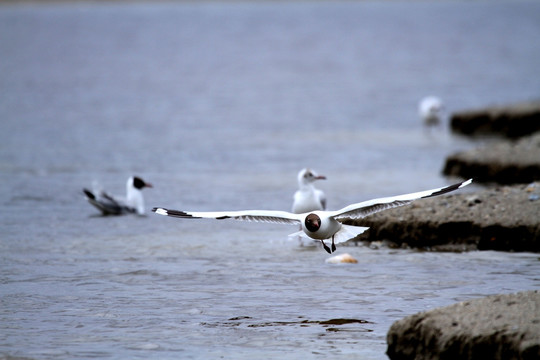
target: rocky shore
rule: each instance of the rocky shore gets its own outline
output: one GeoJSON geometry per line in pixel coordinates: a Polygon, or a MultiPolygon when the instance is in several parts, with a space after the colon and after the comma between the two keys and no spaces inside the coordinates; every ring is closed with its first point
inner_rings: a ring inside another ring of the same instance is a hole
{"type": "MultiPolygon", "coordinates": [[[[451,119],[451,127],[454,132],[464,135],[488,135],[492,138],[477,148],[451,155],[446,160],[443,173],[447,175],[474,179],[485,186],[472,192],[470,188],[452,195],[421,200],[410,205],[385,211],[354,222],[354,224],[371,228],[357,239],[375,247],[382,242],[392,247],[410,247],[432,250],[452,251],[487,250],[540,252],[540,101],[504,107],[493,107],[454,114],[451,119]],[[501,139],[495,141],[494,134],[501,139]]],[[[391,360],[427,359],[540,359],[540,291],[528,291],[516,294],[503,294],[464,302],[412,315],[395,322],[387,334],[387,354],[391,360]]]]}
{"type": "Polygon", "coordinates": [[[453,132],[465,135],[497,135],[512,138],[516,138],[528,135],[540,131],[540,101],[532,101],[504,106],[493,106],[480,109],[476,109],[457,112],[451,115],[450,125],[453,132]]]}
{"type": "Polygon", "coordinates": [[[502,107],[493,107],[456,113],[451,116],[451,128],[453,132],[464,135],[494,135],[512,140],[491,141],[487,144],[476,149],[457,153],[447,158],[443,173],[450,176],[460,176],[465,178],[474,177],[477,181],[503,184],[526,183],[540,180],[540,101],[536,101],[502,107]]]}
{"type": "Polygon", "coordinates": [[[465,178],[474,177],[476,181],[504,184],[527,183],[534,181],[540,180],[540,132],[519,139],[514,141],[501,141],[482,146],[472,150],[457,153],[447,157],[443,173],[450,176],[459,176],[465,178]]]}
{"type": "Polygon", "coordinates": [[[495,360],[516,359],[531,360],[540,358],[540,291],[528,291],[515,294],[505,294],[467,301],[409,316],[394,323],[387,334],[387,354],[391,360],[403,360],[473,359],[491,359],[495,360]]]}
{"type": "Polygon", "coordinates": [[[384,241],[391,247],[410,247],[431,250],[456,251],[479,250],[523,251],[540,252],[540,182],[526,185],[503,186],[491,187],[471,193],[460,193],[443,197],[436,197],[417,201],[408,206],[400,207],[377,213],[360,220],[354,221],[355,225],[371,227],[356,239],[367,242],[384,241]]]}

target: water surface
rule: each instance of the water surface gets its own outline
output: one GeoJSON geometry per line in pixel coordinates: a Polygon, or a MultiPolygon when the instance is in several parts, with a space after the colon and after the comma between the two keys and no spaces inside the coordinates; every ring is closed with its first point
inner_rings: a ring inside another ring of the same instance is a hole
{"type": "Polygon", "coordinates": [[[349,252],[359,264],[330,265],[323,250],[286,241],[294,227],[249,223],[175,220],[150,214],[145,217],[100,217],[84,200],[81,189],[97,182],[115,194],[123,194],[126,177],[136,173],[155,185],[145,192],[147,205],[194,210],[290,209],[298,170],[309,165],[328,177],[322,184],[332,209],[366,199],[438,187],[455,181],[441,176],[445,155],[477,144],[449,134],[446,127],[425,132],[416,116],[416,104],[422,96],[434,94],[444,98],[448,111],[539,98],[540,45],[531,40],[540,36],[540,5],[533,2],[468,3],[464,2],[302,2],[148,3],[1,5],[0,10],[0,171],[1,182],[0,249],[0,354],[38,359],[123,358],[324,358],[385,359],[386,333],[393,321],[416,312],[492,294],[538,289],[540,266],[537,254],[492,252],[434,253],[356,246],[340,247],[338,253],[349,252]]]}

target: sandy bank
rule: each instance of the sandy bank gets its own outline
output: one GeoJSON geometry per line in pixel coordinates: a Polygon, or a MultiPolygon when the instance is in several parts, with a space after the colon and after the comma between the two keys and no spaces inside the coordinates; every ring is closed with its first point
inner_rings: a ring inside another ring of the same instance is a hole
{"type": "Polygon", "coordinates": [[[484,250],[523,251],[540,252],[540,182],[527,185],[518,185],[481,189],[473,193],[460,193],[452,195],[419,200],[410,205],[384,211],[354,222],[357,225],[371,227],[367,231],[356,239],[368,242],[386,240],[390,246],[419,248],[431,250],[449,250],[453,251],[484,250]]]}
{"type": "Polygon", "coordinates": [[[503,294],[459,303],[416,314],[397,321],[391,327],[387,335],[387,355],[392,359],[413,359],[417,360],[426,359],[434,360],[443,359],[540,359],[540,294],[537,290],[513,294],[503,294]]]}

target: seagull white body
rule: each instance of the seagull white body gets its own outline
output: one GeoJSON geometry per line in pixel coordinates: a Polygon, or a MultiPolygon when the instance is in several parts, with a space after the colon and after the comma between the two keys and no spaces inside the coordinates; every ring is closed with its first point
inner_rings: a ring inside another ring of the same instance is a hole
{"type": "Polygon", "coordinates": [[[284,211],[260,210],[204,212],[172,210],[162,208],[155,208],[151,210],[158,214],[172,217],[189,218],[232,219],[250,221],[301,225],[304,233],[311,238],[320,241],[328,253],[335,251],[335,243],[340,243],[348,240],[362,233],[369,228],[346,225],[342,223],[349,220],[360,219],[377,212],[396,207],[406,205],[418,199],[441,195],[461,188],[470,184],[472,179],[445,187],[391,197],[380,198],[353,204],[336,211],[324,211],[320,210],[298,214],[284,211]],[[331,250],[324,242],[324,240],[332,238],[332,246],[331,250]]]}
{"type": "Polygon", "coordinates": [[[145,187],[152,187],[151,183],[144,182],[139,176],[129,177],[126,183],[126,198],[122,199],[112,196],[103,191],[96,192],[96,194],[86,189],[83,190],[89,203],[101,211],[103,215],[119,215],[131,213],[135,213],[142,216],[145,212],[144,198],[141,190],[145,187]]]}
{"type": "Polygon", "coordinates": [[[292,213],[304,213],[317,210],[326,210],[326,197],[323,191],[315,188],[313,183],[317,180],[327,179],[326,177],[315,172],[307,168],[304,168],[298,174],[298,179],[299,190],[295,191],[292,209],[292,213]]]}
{"type": "Polygon", "coordinates": [[[423,122],[427,126],[433,126],[437,125],[441,122],[442,118],[442,112],[444,108],[443,103],[441,99],[435,96],[429,96],[422,99],[419,104],[418,109],[419,115],[423,122]]]}

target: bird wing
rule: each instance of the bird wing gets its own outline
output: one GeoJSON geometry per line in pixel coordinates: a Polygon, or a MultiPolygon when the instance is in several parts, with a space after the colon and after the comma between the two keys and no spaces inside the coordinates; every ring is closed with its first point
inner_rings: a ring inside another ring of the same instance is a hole
{"type": "Polygon", "coordinates": [[[128,205],[125,200],[115,197],[109,194],[104,191],[101,191],[100,196],[97,200],[100,203],[107,213],[113,214],[130,213],[135,213],[136,209],[133,207],[128,205]]]}
{"type": "Polygon", "coordinates": [[[303,218],[301,214],[295,214],[284,211],[260,210],[232,211],[208,212],[196,212],[176,210],[161,208],[153,208],[152,211],[158,214],[168,216],[182,218],[201,218],[216,219],[220,220],[225,219],[233,219],[247,221],[272,223],[283,224],[300,224],[303,218]]]}
{"type": "Polygon", "coordinates": [[[95,207],[99,210],[105,215],[110,215],[108,214],[117,215],[123,212],[133,212],[135,210],[121,203],[112,196],[102,191],[100,192],[99,197],[96,197],[95,194],[87,189],[83,189],[83,193],[84,192],[89,203],[95,207]]]}
{"type": "Polygon", "coordinates": [[[331,212],[330,216],[341,222],[347,220],[364,218],[369,215],[388,209],[406,205],[417,199],[426,198],[441,195],[461,188],[468,185],[473,181],[470,179],[465,181],[445,187],[418,192],[396,196],[380,198],[349,205],[337,211],[331,212]]]}

